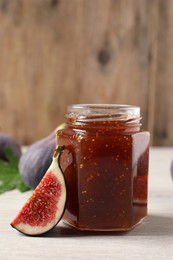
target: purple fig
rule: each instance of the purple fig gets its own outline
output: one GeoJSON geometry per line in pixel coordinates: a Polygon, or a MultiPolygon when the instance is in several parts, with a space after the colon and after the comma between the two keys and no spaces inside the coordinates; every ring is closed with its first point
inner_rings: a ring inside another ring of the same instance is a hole
{"type": "Polygon", "coordinates": [[[0,159],[3,160],[7,161],[7,159],[5,153],[5,147],[6,147],[10,148],[13,152],[17,159],[19,159],[21,155],[21,149],[20,147],[15,140],[15,139],[3,133],[1,133],[0,136],[0,159]]]}
{"type": "Polygon", "coordinates": [[[171,173],[172,181],[173,179],[173,160],[172,160],[170,169],[171,173]]]}
{"type": "Polygon", "coordinates": [[[32,189],[35,189],[43,177],[50,165],[52,161],[52,156],[54,151],[56,147],[56,131],[65,127],[65,124],[62,124],[52,133],[49,136],[42,139],[30,145],[22,155],[19,162],[19,168],[20,174],[23,180],[26,184],[28,186],[32,189]]]}

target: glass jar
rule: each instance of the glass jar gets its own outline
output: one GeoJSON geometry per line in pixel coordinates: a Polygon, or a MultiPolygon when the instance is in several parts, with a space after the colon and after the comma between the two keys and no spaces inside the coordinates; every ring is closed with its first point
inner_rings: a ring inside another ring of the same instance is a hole
{"type": "Polygon", "coordinates": [[[149,144],[149,133],[145,131],[140,131],[140,108],[127,105],[98,105],[82,104],[80,105],[73,105],[68,107],[66,116],[67,120],[67,128],[63,130],[58,131],[58,137],[57,139],[58,145],[65,145],[65,149],[61,157],[60,163],[67,182],[68,192],[68,197],[67,206],[63,218],[67,223],[80,230],[103,231],[126,231],[137,225],[147,214],[147,198],[148,176],[149,144]]]}

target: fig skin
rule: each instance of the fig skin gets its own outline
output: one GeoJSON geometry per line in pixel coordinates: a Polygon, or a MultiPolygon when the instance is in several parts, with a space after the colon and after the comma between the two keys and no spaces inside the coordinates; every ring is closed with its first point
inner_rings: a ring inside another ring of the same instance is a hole
{"type": "Polygon", "coordinates": [[[170,168],[172,180],[173,180],[173,160],[172,160],[170,168]]]}
{"type": "Polygon", "coordinates": [[[4,152],[5,147],[9,147],[13,152],[17,159],[19,159],[20,158],[22,153],[21,150],[20,146],[19,145],[14,138],[11,137],[3,133],[1,133],[0,136],[0,159],[6,161],[7,161],[7,159],[4,152]]]}
{"type": "Polygon", "coordinates": [[[64,125],[66,124],[62,124],[53,132],[48,136],[30,145],[26,150],[21,156],[19,162],[19,168],[20,174],[23,180],[27,186],[31,189],[35,189],[40,182],[43,177],[48,169],[52,161],[52,156],[56,147],[56,134],[57,130],[61,129],[66,126],[64,125]]]}

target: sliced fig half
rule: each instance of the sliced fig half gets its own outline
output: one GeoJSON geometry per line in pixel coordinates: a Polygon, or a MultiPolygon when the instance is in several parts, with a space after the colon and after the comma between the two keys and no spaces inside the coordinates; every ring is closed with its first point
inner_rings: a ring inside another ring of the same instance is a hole
{"type": "Polygon", "coordinates": [[[55,149],[52,162],[49,168],[39,184],[34,191],[31,196],[27,201],[18,214],[15,219],[11,222],[11,226],[23,233],[29,235],[37,235],[42,234],[48,231],[58,224],[61,218],[65,209],[66,202],[67,198],[67,189],[66,182],[59,163],[60,159],[61,153],[64,147],[60,146],[55,149]]]}

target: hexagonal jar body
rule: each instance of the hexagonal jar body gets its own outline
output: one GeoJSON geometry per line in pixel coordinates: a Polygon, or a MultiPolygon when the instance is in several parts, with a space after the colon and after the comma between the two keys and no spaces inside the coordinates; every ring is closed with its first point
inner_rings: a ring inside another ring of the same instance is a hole
{"type": "Polygon", "coordinates": [[[68,196],[67,207],[63,218],[67,223],[80,230],[115,231],[121,230],[125,231],[130,229],[139,223],[147,214],[148,167],[149,153],[149,133],[140,130],[140,108],[126,105],[71,105],[67,111],[67,128],[63,130],[58,131],[58,145],[65,145],[65,149],[61,157],[60,163],[67,182],[68,192],[68,196]]]}

